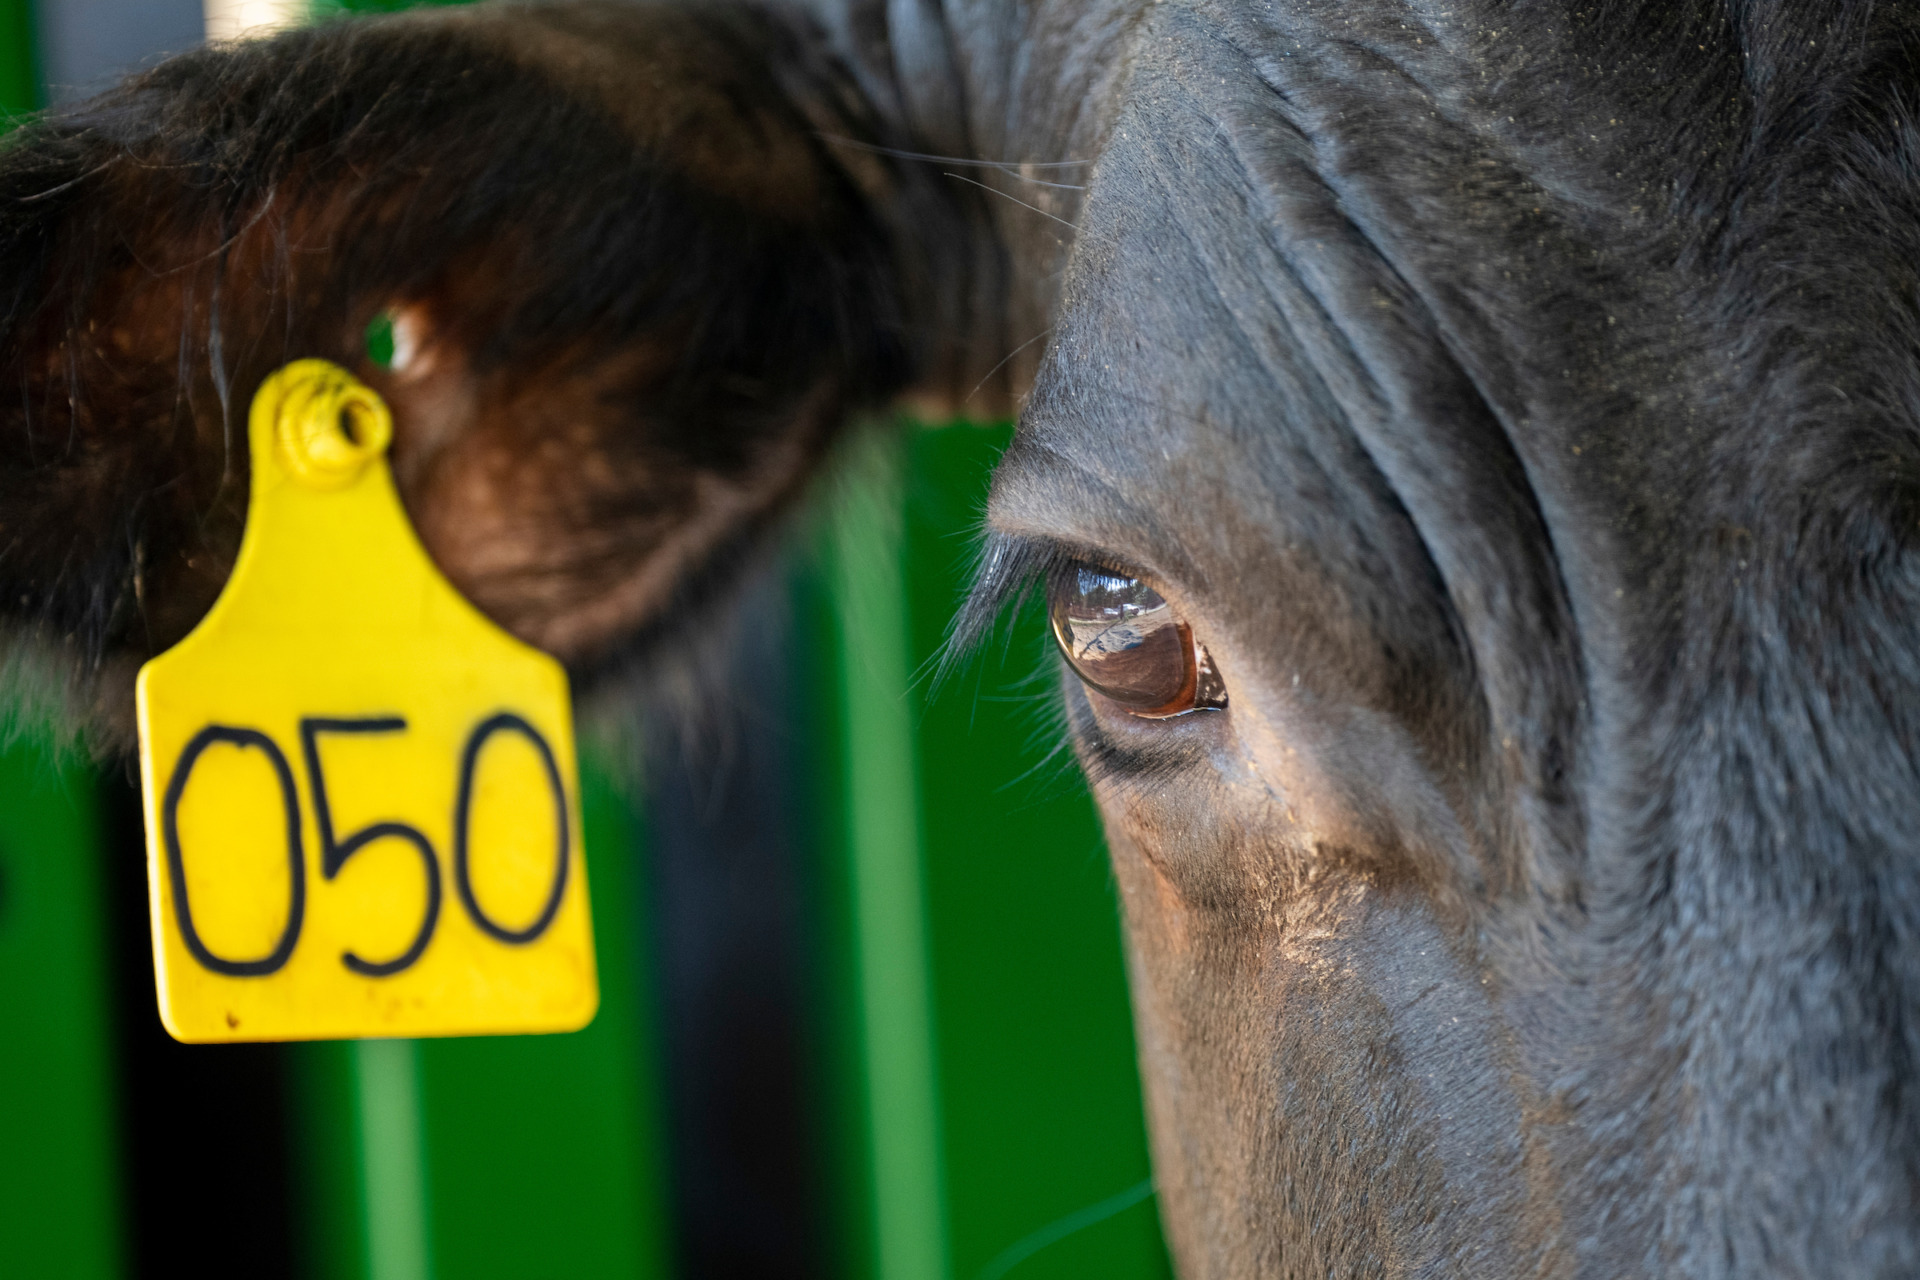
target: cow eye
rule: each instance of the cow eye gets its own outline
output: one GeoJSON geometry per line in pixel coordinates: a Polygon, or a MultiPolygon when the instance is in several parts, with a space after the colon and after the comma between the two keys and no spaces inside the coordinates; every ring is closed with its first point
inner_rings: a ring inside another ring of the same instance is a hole
{"type": "Polygon", "coordinates": [[[1138,578],[1090,565],[1074,564],[1055,576],[1049,587],[1049,612],[1053,633],[1069,664],[1084,683],[1135,716],[1162,719],[1201,709],[1225,708],[1227,696],[1204,647],[1195,640],[1189,626],[1157,591],[1138,578]]]}

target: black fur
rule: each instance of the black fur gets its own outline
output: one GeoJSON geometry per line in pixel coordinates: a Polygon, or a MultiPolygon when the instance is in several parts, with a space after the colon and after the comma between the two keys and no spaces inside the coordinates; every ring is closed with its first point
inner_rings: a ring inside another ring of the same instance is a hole
{"type": "Polygon", "coordinates": [[[344,28],[182,60],[21,137],[0,159],[0,251],[9,267],[0,434],[1,605],[94,653],[138,654],[183,632],[220,583],[240,516],[222,412],[285,355],[346,353],[374,309],[422,299],[490,396],[570,386],[590,431],[556,455],[545,431],[467,422],[409,472],[406,431],[438,402],[399,399],[409,500],[470,594],[522,631],[603,663],[725,590],[727,574],[809,468],[797,464],[688,556],[660,551],[700,518],[695,478],[751,474],[790,440],[810,462],[849,415],[900,394],[1032,391],[996,487],[985,573],[960,635],[978,635],[1004,599],[1076,556],[1146,575],[1194,625],[1229,687],[1227,713],[1137,721],[1069,681],[1067,715],[1104,810],[1126,909],[1163,1212],[1184,1275],[1899,1276],[1920,1272],[1920,755],[1920,17],[1888,4],[1417,5],[1397,0],[931,5],[822,0],[806,12],[597,5],[501,11],[496,32],[586,26],[637,71],[612,107],[593,58],[521,59],[455,18],[344,28]],[[434,475],[494,455],[548,497],[497,526],[434,475]],[[464,520],[523,555],[505,581],[460,571],[464,520]],[[594,612],[661,556],[670,570],[626,612],[594,612]],[[724,163],[762,146],[764,185],[724,163]]]}

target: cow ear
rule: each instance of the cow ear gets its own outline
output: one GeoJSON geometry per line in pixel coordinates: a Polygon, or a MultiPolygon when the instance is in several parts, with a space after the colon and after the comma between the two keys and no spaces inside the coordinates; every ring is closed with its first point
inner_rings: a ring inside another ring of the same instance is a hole
{"type": "Polygon", "coordinates": [[[178,58],[85,105],[18,130],[0,152],[0,614],[36,627],[95,668],[125,667],[184,636],[217,595],[237,548],[247,490],[243,424],[252,390],[279,364],[317,355],[352,367],[393,401],[401,492],[431,551],[468,597],[512,631],[569,659],[590,661],[655,623],[661,606],[769,521],[803,484],[841,422],[908,389],[939,339],[915,312],[932,270],[972,233],[869,147],[836,154],[827,137],[877,138],[878,127],[791,34],[760,21],[635,6],[509,6],[498,11],[339,24],[178,58]],[[368,358],[364,334],[386,316],[405,345],[390,369],[368,358]]]}

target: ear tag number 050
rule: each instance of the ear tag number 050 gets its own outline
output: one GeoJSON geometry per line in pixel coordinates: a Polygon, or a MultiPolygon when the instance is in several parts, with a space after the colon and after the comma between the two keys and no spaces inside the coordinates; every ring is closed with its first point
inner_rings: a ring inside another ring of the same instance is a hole
{"type": "Polygon", "coordinates": [[[392,419],[378,396],[339,367],[312,359],[287,366],[262,385],[249,414],[253,488],[241,550],[225,592],[191,635],[140,670],[137,697],[155,961],[161,1019],[178,1040],[215,1041],[560,1031],[585,1026],[597,1005],[567,680],[559,664],[503,632],[458,595],[423,551],[400,504],[385,457],[392,419]]]}

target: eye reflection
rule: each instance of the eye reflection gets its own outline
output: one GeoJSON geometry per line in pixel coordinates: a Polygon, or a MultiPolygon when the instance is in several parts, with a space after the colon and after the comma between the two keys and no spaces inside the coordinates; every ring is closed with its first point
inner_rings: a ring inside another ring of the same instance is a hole
{"type": "Polygon", "coordinates": [[[1191,630],[1159,593],[1137,578],[1082,564],[1067,568],[1049,587],[1049,614],[1054,634],[1074,672],[1089,686],[1138,717],[1164,718],[1227,705],[1225,691],[1203,646],[1194,641],[1191,630]]]}

